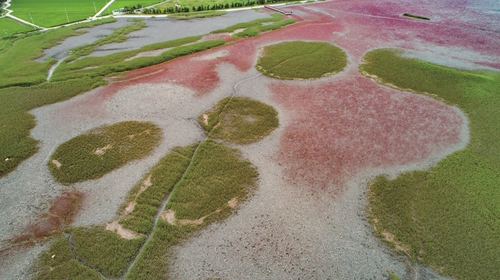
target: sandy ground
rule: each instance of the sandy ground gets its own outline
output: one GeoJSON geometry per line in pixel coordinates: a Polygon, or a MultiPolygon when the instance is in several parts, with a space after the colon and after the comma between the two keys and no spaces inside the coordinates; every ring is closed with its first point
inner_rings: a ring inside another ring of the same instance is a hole
{"type": "MultiPolygon", "coordinates": [[[[101,87],[64,102],[38,108],[30,112],[36,117],[37,125],[31,132],[32,137],[40,140],[38,153],[21,164],[16,170],[0,180],[0,240],[11,238],[48,207],[50,200],[68,188],[54,181],[47,168],[47,162],[54,149],[61,143],[98,126],[127,120],[152,121],[163,130],[163,140],[150,156],[133,162],[96,180],[75,184],[75,188],[86,194],[83,205],[74,222],[75,226],[103,225],[115,219],[117,210],[129,191],[157,161],[175,146],[183,146],[204,139],[204,132],[197,122],[198,116],[215,105],[221,99],[234,93],[260,100],[275,107],[279,113],[280,127],[259,142],[244,146],[236,145],[257,168],[260,175],[257,189],[251,198],[239,205],[234,215],[222,222],[210,225],[173,249],[172,258],[167,260],[172,279],[222,278],[227,279],[388,279],[387,270],[394,270],[397,275],[420,279],[439,279],[430,269],[413,265],[405,258],[393,253],[375,237],[365,215],[367,182],[377,174],[386,173],[393,175],[403,171],[431,166],[444,156],[466,145],[468,138],[467,121],[459,109],[453,109],[463,118],[461,140],[458,144],[446,147],[439,152],[412,164],[381,169],[367,169],[350,179],[343,193],[312,193],[308,186],[290,184],[284,176],[285,167],[277,161],[275,155],[285,128],[289,125],[294,113],[276,102],[267,86],[273,80],[260,74],[253,68],[240,72],[231,64],[221,64],[216,69],[221,81],[213,91],[200,97],[193,90],[171,83],[140,83],[126,87],[109,96],[101,87]]],[[[154,42],[205,33],[234,23],[264,16],[260,13],[248,11],[237,15],[231,13],[221,19],[197,20],[174,23],[170,20],[157,18],[148,20],[148,28],[131,34],[131,39],[124,43],[103,46],[95,55],[101,55],[154,42]]],[[[10,255],[0,263],[0,279],[28,279],[32,276],[28,270],[38,255],[49,244],[40,244],[10,255]]],[[[67,49],[93,40],[111,32],[110,24],[93,29],[83,37],[71,37],[59,46],[46,51],[46,57],[62,58],[67,49]]],[[[208,60],[227,55],[226,51],[203,57],[208,60]]],[[[127,23],[120,19],[112,28],[127,23]]],[[[411,56],[426,56],[415,52],[411,56]]]]}

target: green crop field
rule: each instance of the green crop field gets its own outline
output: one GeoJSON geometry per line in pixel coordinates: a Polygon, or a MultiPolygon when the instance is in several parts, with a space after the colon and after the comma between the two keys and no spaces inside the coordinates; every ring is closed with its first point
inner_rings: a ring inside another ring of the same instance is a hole
{"type": "MultiPolygon", "coordinates": [[[[116,0],[110,5],[109,9],[114,10],[126,7],[131,7],[133,6],[138,7],[139,4],[145,7],[155,4],[163,2],[164,1],[158,0],[116,0]]],[[[99,0],[102,1],[104,0],[99,0]]]]}
{"type": "Polygon", "coordinates": [[[106,0],[51,0],[47,1],[31,0],[13,0],[10,9],[13,10],[12,16],[13,15],[27,21],[43,27],[49,27],[64,24],[70,22],[80,21],[92,16],[106,4],[106,0]]]}
{"type": "Polygon", "coordinates": [[[9,18],[0,18],[0,37],[9,36],[18,33],[30,31],[34,30],[34,28],[33,27],[22,24],[9,18]]]}
{"type": "Polygon", "coordinates": [[[500,279],[500,205],[500,96],[500,73],[489,71],[461,71],[414,59],[401,58],[396,51],[383,49],[368,52],[363,59],[368,63],[360,66],[360,72],[378,76],[383,84],[390,83],[400,88],[413,90],[420,93],[428,93],[446,102],[457,106],[466,113],[470,121],[470,142],[466,148],[450,155],[428,171],[417,171],[405,173],[392,180],[380,176],[371,184],[369,198],[371,219],[380,235],[393,234],[395,241],[392,246],[417,260],[430,265],[440,273],[459,279],[500,279]]]}

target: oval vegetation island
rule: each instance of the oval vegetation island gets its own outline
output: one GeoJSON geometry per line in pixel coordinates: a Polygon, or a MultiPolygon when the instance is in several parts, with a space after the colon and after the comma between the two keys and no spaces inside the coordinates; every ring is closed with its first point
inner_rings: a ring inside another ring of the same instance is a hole
{"type": "Polygon", "coordinates": [[[244,97],[227,97],[218,102],[214,109],[208,111],[199,118],[200,123],[207,132],[210,138],[221,139],[234,143],[245,144],[255,142],[266,136],[274,130],[279,124],[278,115],[276,111],[273,107],[259,101],[244,97]]]}
{"type": "Polygon", "coordinates": [[[161,138],[161,129],[153,123],[147,122],[128,121],[118,123],[113,125],[100,127],[66,141],[57,148],[51,157],[48,165],[51,172],[57,181],[67,184],[93,179],[99,178],[109,172],[122,166],[132,160],[138,159],[148,155],[159,142],[161,138]]]}
{"type": "Polygon", "coordinates": [[[262,54],[257,63],[256,68],[264,74],[264,75],[280,79],[292,80],[297,79],[314,79],[326,76],[342,71],[347,66],[347,57],[345,53],[341,48],[325,42],[316,42],[292,41],[290,42],[284,42],[277,44],[264,47],[262,54]]]}

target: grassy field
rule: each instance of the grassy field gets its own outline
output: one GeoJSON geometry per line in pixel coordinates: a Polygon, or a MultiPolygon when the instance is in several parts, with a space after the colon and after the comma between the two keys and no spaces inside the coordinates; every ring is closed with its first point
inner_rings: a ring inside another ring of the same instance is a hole
{"type": "Polygon", "coordinates": [[[282,79],[311,79],[318,78],[342,71],[347,64],[347,59],[346,54],[339,48],[326,42],[312,42],[295,41],[291,42],[286,42],[264,47],[263,54],[259,59],[256,67],[264,74],[271,77],[282,79]]]}
{"type": "Polygon", "coordinates": [[[158,0],[145,0],[147,1],[141,0],[116,0],[110,5],[109,9],[114,10],[126,7],[131,7],[133,6],[138,7],[138,3],[144,7],[163,2],[164,1],[158,0]]]}
{"type": "Polygon", "coordinates": [[[403,174],[391,181],[381,175],[370,186],[369,202],[371,219],[381,237],[393,235],[395,242],[391,242],[392,246],[422,263],[429,264],[439,272],[457,279],[500,279],[500,219],[500,193],[497,188],[500,184],[500,86],[500,73],[485,71],[461,71],[413,59],[401,58],[396,51],[383,49],[369,52],[363,57],[367,63],[360,66],[360,72],[376,75],[381,79],[381,83],[390,83],[400,88],[410,89],[420,93],[428,93],[450,104],[457,105],[466,113],[470,121],[470,143],[465,149],[452,154],[427,171],[416,171],[403,174]]]}
{"type": "Polygon", "coordinates": [[[53,153],[48,164],[50,171],[57,181],[68,184],[102,177],[107,173],[122,166],[129,161],[141,158],[149,154],[161,139],[161,129],[154,124],[149,122],[128,121],[94,129],[88,133],[80,135],[61,144],[53,153]]]}
{"type": "Polygon", "coordinates": [[[218,139],[223,139],[231,142],[240,143],[249,143],[257,141],[266,136],[279,125],[279,121],[277,117],[277,113],[273,107],[258,101],[247,98],[239,97],[228,97],[218,102],[213,110],[207,112],[198,119],[211,138],[218,139]]]}
{"type": "Polygon", "coordinates": [[[13,0],[10,9],[13,10],[12,16],[13,15],[27,21],[43,27],[49,27],[77,21],[84,20],[92,16],[101,8],[106,4],[106,0],[52,0],[48,1],[26,0],[13,0]],[[95,3],[95,10],[94,7],[94,1],[95,3]]]}
{"type": "Polygon", "coordinates": [[[33,27],[22,24],[9,18],[0,18],[0,37],[4,37],[13,35],[17,33],[20,33],[29,31],[33,31],[34,29],[33,27]]]}

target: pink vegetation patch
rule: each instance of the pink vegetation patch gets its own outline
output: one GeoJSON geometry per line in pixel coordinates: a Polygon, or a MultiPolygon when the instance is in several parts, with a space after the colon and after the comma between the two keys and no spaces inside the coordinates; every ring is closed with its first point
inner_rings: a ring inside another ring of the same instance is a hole
{"type": "Polygon", "coordinates": [[[393,89],[381,86],[359,74],[338,81],[325,83],[319,86],[299,87],[280,82],[272,83],[270,87],[274,93],[274,98],[286,108],[291,111],[293,116],[282,137],[278,154],[278,160],[286,165],[286,176],[293,181],[324,189],[334,186],[334,192],[340,191],[344,182],[359,172],[369,168],[381,168],[417,162],[459,141],[462,120],[455,110],[443,103],[426,96],[401,92],[393,89]]]}

